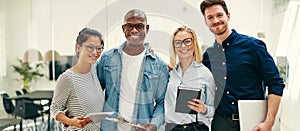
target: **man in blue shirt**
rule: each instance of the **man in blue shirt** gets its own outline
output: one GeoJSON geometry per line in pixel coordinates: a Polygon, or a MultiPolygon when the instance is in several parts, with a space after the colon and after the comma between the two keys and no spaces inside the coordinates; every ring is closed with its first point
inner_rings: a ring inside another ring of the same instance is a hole
{"type": "Polygon", "coordinates": [[[260,100],[265,99],[266,86],[268,89],[268,104],[267,115],[264,121],[256,126],[253,130],[257,131],[259,130],[270,131],[274,123],[279,106],[283,90],[285,86],[282,79],[279,75],[277,68],[271,56],[267,51],[265,43],[262,41],[236,32],[236,30],[230,30],[228,26],[228,22],[230,19],[230,14],[228,11],[226,4],[224,0],[205,0],[200,4],[200,8],[205,19],[206,24],[215,37],[215,41],[212,47],[207,49],[203,56],[203,63],[211,70],[217,85],[216,90],[216,97],[215,106],[217,107],[212,124],[212,131],[240,131],[239,123],[237,100],[260,100]]]}
{"type": "MultiPolygon", "coordinates": [[[[102,88],[105,88],[105,102],[103,112],[117,112],[112,116],[116,118],[124,117],[127,122],[135,124],[139,124],[145,127],[147,131],[156,130],[164,123],[164,100],[169,74],[166,64],[157,55],[152,52],[149,52],[149,47],[143,42],[149,29],[149,25],[147,25],[147,19],[145,13],[139,10],[131,10],[124,16],[124,25],[121,26],[127,40],[118,47],[114,48],[103,53],[101,59],[97,62],[98,77],[102,88]]],[[[101,130],[113,131],[120,130],[125,131],[134,130],[134,128],[125,124],[118,123],[103,120],[101,126],[101,130]]],[[[141,128],[135,128],[139,130],[141,128]]]]}

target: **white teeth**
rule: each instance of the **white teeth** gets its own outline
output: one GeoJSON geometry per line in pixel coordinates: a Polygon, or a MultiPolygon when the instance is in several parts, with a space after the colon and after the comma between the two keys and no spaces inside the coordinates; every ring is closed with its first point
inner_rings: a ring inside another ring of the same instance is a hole
{"type": "Polygon", "coordinates": [[[188,52],[188,50],[181,50],[180,52],[184,53],[188,52]]]}
{"type": "Polygon", "coordinates": [[[131,37],[136,38],[140,37],[136,35],[131,35],[131,37]]]}

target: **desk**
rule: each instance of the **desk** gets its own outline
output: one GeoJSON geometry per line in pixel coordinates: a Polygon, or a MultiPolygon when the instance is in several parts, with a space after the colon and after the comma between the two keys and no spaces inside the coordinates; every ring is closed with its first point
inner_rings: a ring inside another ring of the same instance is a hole
{"type": "Polygon", "coordinates": [[[53,96],[53,91],[33,91],[35,92],[30,92],[26,94],[21,95],[13,97],[10,98],[13,99],[22,98],[26,97],[29,98],[33,100],[39,100],[46,99],[51,101],[53,96]]]}
{"type": "Polygon", "coordinates": [[[0,130],[2,130],[10,126],[17,125],[19,124],[20,126],[20,131],[22,131],[22,123],[21,119],[0,119],[0,130]]]}
{"type": "MultiPolygon", "coordinates": [[[[11,99],[15,99],[22,98],[26,97],[31,99],[34,100],[45,100],[43,99],[49,100],[48,106],[50,107],[50,106],[52,99],[53,95],[53,91],[33,91],[35,92],[30,92],[26,94],[21,95],[13,97],[11,97],[11,99]]],[[[48,116],[48,131],[50,131],[50,113],[48,116]]]]}

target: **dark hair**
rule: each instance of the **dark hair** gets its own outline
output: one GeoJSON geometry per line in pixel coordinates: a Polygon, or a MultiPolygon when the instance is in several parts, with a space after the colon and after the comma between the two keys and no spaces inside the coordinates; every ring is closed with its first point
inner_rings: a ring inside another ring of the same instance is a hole
{"type": "Polygon", "coordinates": [[[91,36],[95,36],[99,37],[100,41],[101,41],[101,45],[104,46],[104,42],[103,42],[101,33],[95,30],[88,28],[83,28],[79,33],[76,40],[76,44],[79,44],[81,47],[83,43],[91,36]]]}
{"type": "Polygon", "coordinates": [[[205,16],[205,9],[214,5],[221,5],[227,15],[229,13],[226,3],[224,0],[203,0],[203,1],[200,5],[200,9],[203,15],[205,16]]]}
{"type": "Polygon", "coordinates": [[[128,11],[124,17],[124,23],[127,18],[128,20],[128,16],[130,16],[130,18],[136,18],[140,19],[145,20],[146,24],[147,22],[147,17],[145,13],[141,10],[137,9],[133,9],[129,11],[128,11]]]}

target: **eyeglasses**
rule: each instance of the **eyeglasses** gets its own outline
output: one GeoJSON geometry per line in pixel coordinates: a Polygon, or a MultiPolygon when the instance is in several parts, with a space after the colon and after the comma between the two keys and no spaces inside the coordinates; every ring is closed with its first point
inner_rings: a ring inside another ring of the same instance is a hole
{"type": "Polygon", "coordinates": [[[128,24],[124,24],[123,27],[125,30],[130,31],[134,28],[136,28],[136,30],[141,31],[143,31],[145,26],[143,23],[135,24],[134,24],[126,23],[128,24]]]}
{"type": "Polygon", "coordinates": [[[95,49],[97,53],[99,53],[105,48],[101,45],[102,46],[98,45],[100,46],[87,45],[85,46],[88,52],[93,52],[95,49]]]}
{"type": "Polygon", "coordinates": [[[177,40],[173,41],[174,46],[175,48],[179,48],[183,46],[181,45],[184,44],[186,46],[191,46],[193,41],[193,38],[187,38],[185,39],[181,41],[182,40],[177,40]]]}

